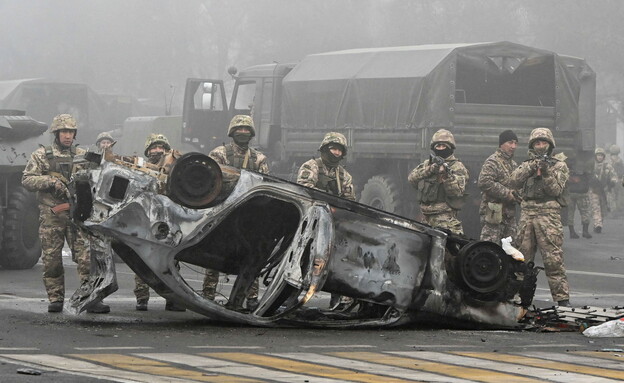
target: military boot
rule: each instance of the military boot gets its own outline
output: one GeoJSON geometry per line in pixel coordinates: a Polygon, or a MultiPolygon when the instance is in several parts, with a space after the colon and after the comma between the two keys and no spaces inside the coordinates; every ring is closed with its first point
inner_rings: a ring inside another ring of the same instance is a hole
{"type": "Polygon", "coordinates": [[[182,312],[186,311],[186,308],[176,304],[175,302],[168,300],[166,300],[165,310],[168,311],[173,311],[182,312]]]}
{"type": "Polygon", "coordinates": [[[602,233],[602,228],[601,226],[597,226],[593,228],[594,232],[599,234],[602,233]]]}
{"type": "Polygon", "coordinates": [[[588,230],[589,224],[583,224],[583,230],[582,234],[583,238],[587,238],[588,239],[592,238],[592,236],[589,232],[589,228],[588,230]]]}
{"type": "Polygon", "coordinates": [[[146,299],[139,299],[141,300],[137,300],[137,305],[136,303],[135,309],[138,311],[148,311],[148,300],[146,299]]]}
{"type": "Polygon", "coordinates": [[[557,302],[558,306],[563,307],[570,307],[571,305],[569,301],[569,300],[565,299],[567,300],[562,300],[557,302]]]}
{"type": "Polygon", "coordinates": [[[103,304],[101,301],[96,303],[87,309],[87,312],[90,313],[102,314],[111,312],[110,311],[110,306],[103,304]]]}
{"type": "Polygon", "coordinates": [[[49,303],[48,308],[48,312],[53,313],[63,312],[63,301],[55,301],[57,302],[53,302],[49,303]]]}
{"type": "Polygon", "coordinates": [[[579,237],[580,236],[576,233],[573,225],[569,225],[570,238],[574,239],[578,239],[579,237]]]}

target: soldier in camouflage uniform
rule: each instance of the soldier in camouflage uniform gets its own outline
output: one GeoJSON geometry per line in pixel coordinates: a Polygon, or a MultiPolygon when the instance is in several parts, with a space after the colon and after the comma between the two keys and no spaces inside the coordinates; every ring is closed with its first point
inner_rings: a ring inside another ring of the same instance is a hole
{"type": "Polygon", "coordinates": [[[453,154],[456,147],[454,138],[451,132],[441,128],[433,135],[430,146],[432,154],[429,158],[412,170],[408,177],[408,181],[419,191],[420,199],[420,207],[426,223],[433,227],[444,228],[454,233],[463,235],[462,225],[458,218],[458,212],[463,205],[465,192],[469,177],[467,169],[453,154]]]}
{"type": "Polygon", "coordinates": [[[595,157],[594,178],[590,188],[590,198],[592,209],[592,213],[595,233],[602,233],[603,223],[603,219],[606,215],[609,209],[608,205],[607,196],[608,191],[617,184],[617,176],[611,165],[608,161],[605,161],[606,155],[606,151],[602,148],[595,148],[595,157]]]}
{"type": "Polygon", "coordinates": [[[624,189],[621,184],[624,179],[624,163],[620,155],[620,149],[618,145],[614,144],[609,148],[610,156],[610,161],[613,168],[619,181],[612,190],[610,194],[611,200],[610,205],[615,216],[621,216],[624,209],[624,189]]]}
{"type": "MultiPolygon", "coordinates": [[[[73,171],[73,158],[77,155],[82,155],[85,151],[73,145],[77,130],[76,120],[70,114],[61,114],[54,117],[49,131],[55,136],[53,144],[49,146],[43,146],[34,151],[23,172],[22,185],[29,191],[36,192],[40,213],[40,222],[39,233],[42,247],[43,279],[49,300],[48,312],[61,312],[63,308],[65,289],[62,249],[66,240],[71,250],[72,258],[76,263],[81,284],[87,282],[90,274],[90,263],[89,240],[86,233],[71,223],[69,213],[69,192],[67,186],[73,171]]],[[[106,313],[110,311],[110,307],[98,302],[86,311],[93,313],[106,313]]]]}
{"type": "MultiPolygon", "coordinates": [[[[352,201],[356,200],[352,177],[340,163],[347,153],[347,142],[346,138],[343,134],[335,132],[329,132],[324,137],[319,147],[320,157],[311,159],[301,165],[298,172],[297,179],[297,183],[303,186],[323,191],[352,201]]],[[[339,311],[351,305],[354,302],[352,298],[331,293],[330,308],[339,311]]]]}
{"type": "Polygon", "coordinates": [[[564,162],[556,158],[550,157],[555,146],[555,141],[551,131],[547,128],[535,128],[531,133],[529,139],[529,158],[511,173],[511,187],[521,188],[521,215],[517,237],[514,241],[515,246],[523,253],[526,262],[533,262],[538,248],[542,254],[545,271],[553,300],[560,306],[569,306],[569,287],[564,262],[564,256],[562,248],[563,238],[563,229],[561,221],[561,207],[565,204],[562,198],[569,175],[568,167],[564,162]]]}
{"type": "Polygon", "coordinates": [[[98,135],[96,139],[96,145],[100,150],[104,150],[110,147],[115,141],[113,137],[107,132],[103,132],[99,134],[98,135]]]}
{"type": "MultiPolygon", "coordinates": [[[[144,155],[150,164],[157,165],[160,170],[166,174],[168,173],[176,160],[181,154],[176,150],[172,149],[166,136],[162,134],[152,133],[147,138],[145,145],[144,155]]],[[[135,275],[135,286],[134,293],[137,300],[136,310],[141,311],[146,311],[149,298],[149,286],[137,275],[135,275]]],[[[185,308],[177,305],[172,301],[166,300],[165,310],[170,311],[178,311],[182,312],[187,310],[185,308]]]]}
{"type": "Polygon", "coordinates": [[[593,169],[586,169],[582,161],[577,160],[576,156],[572,156],[566,160],[570,171],[570,177],[567,184],[568,195],[567,212],[567,224],[569,228],[570,238],[578,240],[579,236],[574,229],[575,213],[577,208],[581,216],[582,230],[582,237],[588,239],[592,238],[588,228],[591,220],[591,208],[589,196],[589,185],[593,174],[593,169]]]}
{"type": "Polygon", "coordinates": [[[518,191],[509,187],[511,173],[518,166],[513,158],[518,142],[516,134],[511,130],[506,130],[499,135],[499,149],[485,160],[478,178],[478,186],[482,193],[482,199],[479,212],[482,228],[480,239],[484,241],[490,241],[501,245],[501,238],[515,237],[516,225],[515,213],[517,204],[521,201],[518,191]]]}
{"type": "MultiPolygon", "coordinates": [[[[232,138],[232,142],[218,147],[212,150],[208,155],[219,164],[230,166],[240,169],[252,170],[264,174],[269,174],[269,169],[266,156],[259,151],[249,147],[249,143],[255,135],[255,130],[252,118],[246,115],[236,115],[232,119],[228,127],[227,135],[232,138]]],[[[219,277],[219,272],[215,270],[207,269],[203,284],[203,296],[214,301],[219,277]]],[[[253,311],[258,306],[258,301],[259,283],[257,278],[249,290],[246,304],[247,308],[253,311]]]]}

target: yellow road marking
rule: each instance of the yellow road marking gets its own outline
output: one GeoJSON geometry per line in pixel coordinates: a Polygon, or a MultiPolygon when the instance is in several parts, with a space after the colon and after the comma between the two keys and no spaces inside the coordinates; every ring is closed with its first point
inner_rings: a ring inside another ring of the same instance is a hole
{"type": "Polygon", "coordinates": [[[369,374],[350,370],[304,362],[289,359],[257,354],[241,353],[202,353],[201,355],[213,358],[232,361],[260,366],[267,368],[271,368],[298,373],[310,375],[357,382],[376,383],[380,382],[389,383],[398,383],[413,382],[413,380],[406,380],[380,375],[369,374]]]}
{"type": "Polygon", "coordinates": [[[470,367],[463,367],[450,364],[431,362],[413,358],[395,356],[368,352],[337,352],[331,354],[340,357],[406,368],[414,370],[424,371],[449,376],[482,382],[493,383],[504,382],[533,383],[540,383],[543,381],[489,370],[470,367]]]}
{"type": "Polygon", "coordinates": [[[554,370],[558,370],[583,374],[620,379],[624,379],[624,372],[610,369],[592,367],[554,361],[528,357],[517,355],[494,353],[464,352],[450,352],[453,354],[489,360],[501,362],[517,364],[554,370]]]}
{"type": "Polygon", "coordinates": [[[613,360],[624,363],[624,352],[608,352],[586,351],[573,351],[574,354],[597,358],[613,360]]]}
{"type": "Polygon", "coordinates": [[[137,356],[118,354],[68,354],[68,356],[100,363],[131,371],[135,371],[154,375],[181,378],[204,382],[227,383],[236,383],[240,382],[249,383],[253,383],[264,382],[261,380],[249,379],[237,376],[221,375],[214,375],[210,376],[203,372],[182,369],[172,366],[171,364],[149,359],[136,357],[137,356]]]}

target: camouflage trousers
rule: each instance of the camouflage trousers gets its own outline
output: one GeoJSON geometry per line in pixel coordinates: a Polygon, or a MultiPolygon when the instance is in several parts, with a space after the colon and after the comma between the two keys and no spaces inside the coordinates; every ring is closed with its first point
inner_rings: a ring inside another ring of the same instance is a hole
{"type": "Polygon", "coordinates": [[[612,188],[608,195],[609,206],[611,207],[611,211],[615,217],[621,216],[624,211],[624,186],[622,186],[621,182],[618,182],[614,188],[612,188]]]}
{"type": "Polygon", "coordinates": [[[149,300],[150,295],[149,291],[149,287],[139,276],[135,274],[134,278],[135,280],[135,287],[133,291],[137,301],[145,301],[149,300]]]}
{"type": "Polygon", "coordinates": [[[427,224],[433,227],[447,229],[453,233],[457,234],[462,235],[464,234],[462,224],[457,217],[457,211],[453,210],[454,211],[446,211],[435,214],[423,214],[424,219],[427,224]]]}
{"type": "Polygon", "coordinates": [[[569,193],[569,197],[567,207],[567,222],[566,220],[568,226],[574,226],[575,215],[577,208],[581,217],[581,223],[584,225],[589,225],[591,218],[591,205],[589,195],[588,193],[569,193]]]}
{"type": "MultiPolygon", "coordinates": [[[[202,288],[203,292],[203,296],[211,300],[215,299],[216,292],[220,274],[219,271],[214,270],[210,269],[206,269],[202,288]]],[[[247,299],[257,299],[259,291],[259,281],[257,277],[252,284],[249,290],[247,295],[247,299]]]]}
{"type": "Polygon", "coordinates": [[[589,195],[590,200],[592,216],[594,227],[603,227],[603,218],[605,217],[608,210],[606,198],[600,194],[590,190],[589,195]]]}
{"type": "Polygon", "coordinates": [[[88,236],[85,232],[70,223],[69,211],[65,211],[54,214],[48,206],[40,205],[40,220],[39,235],[41,240],[43,269],[43,280],[50,302],[63,302],[65,294],[65,283],[62,250],[66,240],[72,253],[72,260],[77,263],[77,270],[81,284],[87,281],[90,273],[90,256],[88,236]]]}
{"type": "Polygon", "coordinates": [[[516,221],[515,216],[511,216],[511,217],[504,215],[501,224],[493,224],[485,222],[485,215],[481,215],[480,220],[482,227],[480,237],[480,241],[490,241],[501,245],[501,239],[503,238],[512,237],[512,239],[515,239],[516,231],[516,221]]]}
{"type": "Polygon", "coordinates": [[[563,228],[561,222],[559,210],[536,210],[526,211],[522,209],[517,238],[514,242],[515,246],[523,253],[526,262],[533,262],[538,248],[542,255],[545,271],[548,281],[552,297],[555,302],[569,299],[569,286],[566,273],[564,261],[564,256],[562,248],[563,238],[563,228]]]}

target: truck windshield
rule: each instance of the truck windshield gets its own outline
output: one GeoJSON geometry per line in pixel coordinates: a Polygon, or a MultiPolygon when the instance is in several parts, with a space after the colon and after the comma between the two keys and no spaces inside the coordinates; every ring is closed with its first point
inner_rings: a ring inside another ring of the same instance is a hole
{"type": "Polygon", "coordinates": [[[254,103],[254,98],[256,90],[256,82],[255,81],[251,82],[241,82],[237,84],[234,96],[235,97],[233,106],[236,111],[250,111],[254,103]]]}

